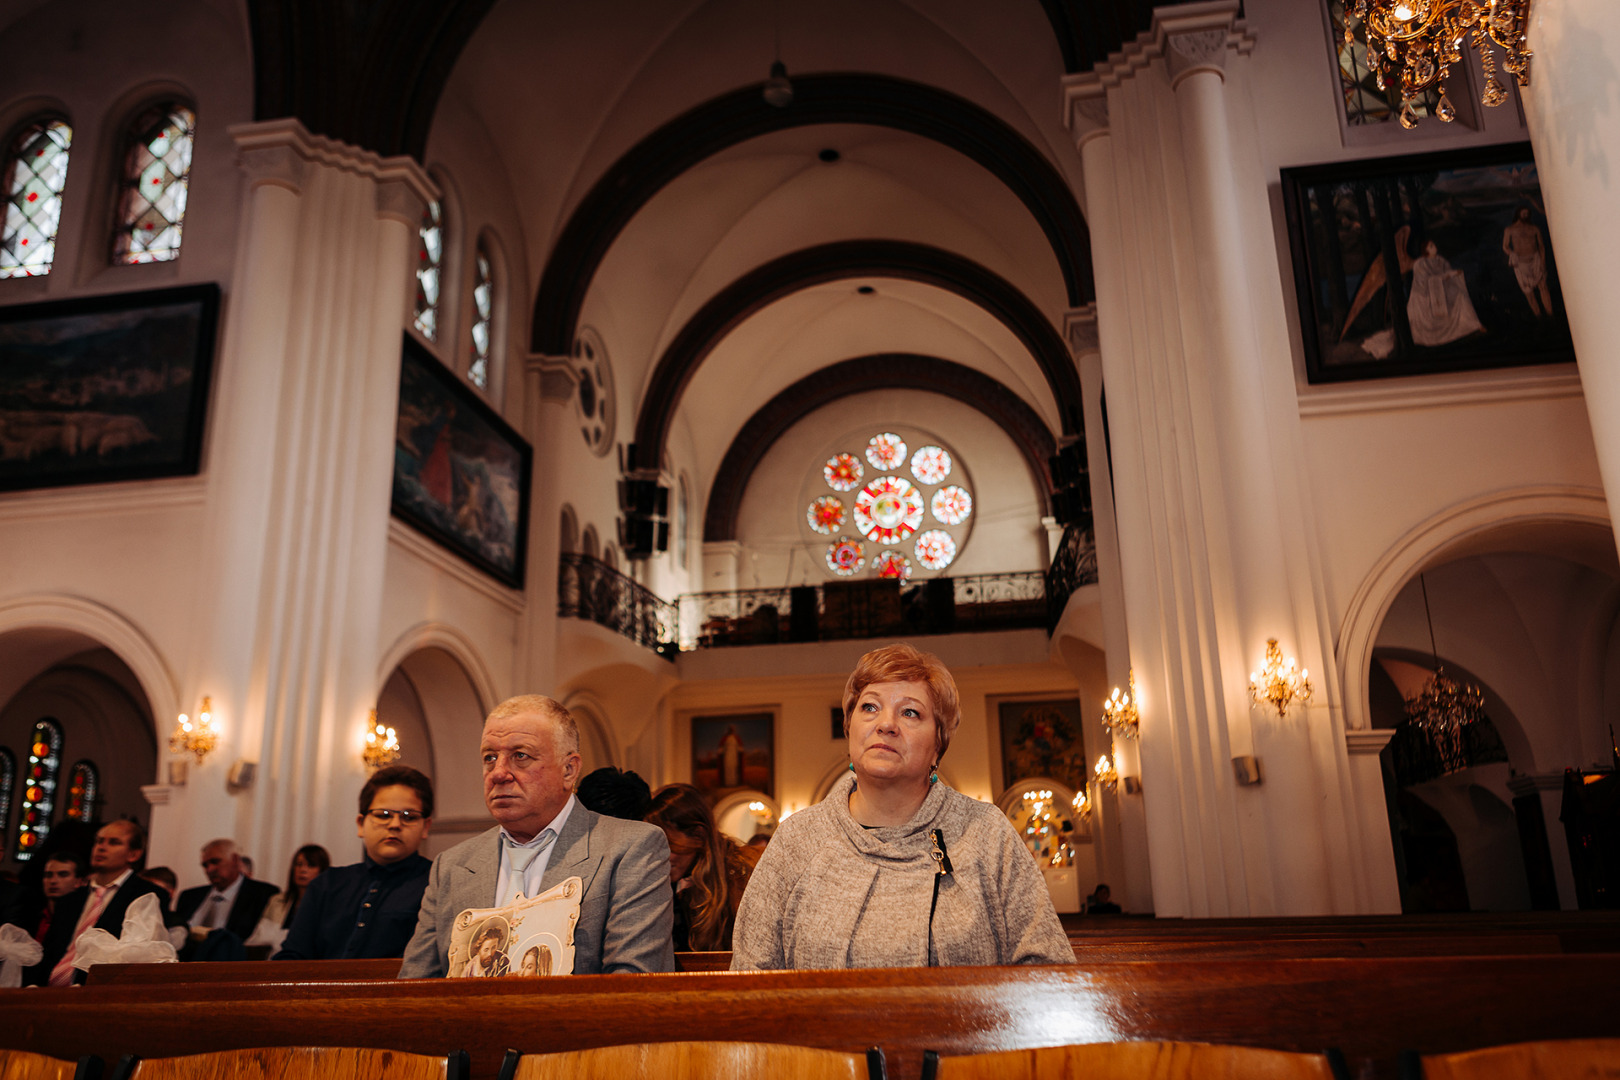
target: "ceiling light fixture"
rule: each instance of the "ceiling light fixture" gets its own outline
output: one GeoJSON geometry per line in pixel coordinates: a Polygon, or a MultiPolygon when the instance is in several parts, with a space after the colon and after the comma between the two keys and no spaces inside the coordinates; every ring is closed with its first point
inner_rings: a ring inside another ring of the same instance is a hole
{"type": "MultiPolygon", "coordinates": [[[[1478,52],[1486,82],[1480,100],[1488,107],[1499,106],[1507,97],[1506,88],[1497,76],[1494,46],[1504,50],[1503,66],[1521,86],[1528,86],[1532,54],[1527,41],[1531,0],[1347,0],[1346,15],[1360,19],[1367,45],[1367,61],[1380,92],[1392,85],[1401,98],[1399,121],[1408,130],[1420,122],[1414,103],[1419,92],[1439,82],[1441,90],[1435,115],[1448,124],[1457,114],[1443,87],[1453,65],[1461,63],[1465,43],[1478,52]]],[[[1347,45],[1355,39],[1351,18],[1346,18],[1344,34],[1347,45]]]]}
{"type": "Polygon", "coordinates": [[[792,103],[794,95],[793,87],[781,58],[780,31],[780,4],[779,0],[774,6],[774,58],[768,78],[764,84],[762,94],[764,101],[769,105],[776,108],[785,108],[792,103]]]}

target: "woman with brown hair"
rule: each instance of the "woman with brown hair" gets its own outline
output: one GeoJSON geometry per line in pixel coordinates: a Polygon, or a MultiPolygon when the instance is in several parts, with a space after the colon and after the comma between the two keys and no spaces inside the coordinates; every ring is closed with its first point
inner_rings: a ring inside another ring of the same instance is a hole
{"type": "Polygon", "coordinates": [[[671,882],[675,892],[674,942],[676,951],[726,951],[732,947],[732,931],[735,915],[758,855],[720,832],[702,795],[692,785],[675,783],[657,790],[644,820],[663,829],[671,850],[671,882]]]}

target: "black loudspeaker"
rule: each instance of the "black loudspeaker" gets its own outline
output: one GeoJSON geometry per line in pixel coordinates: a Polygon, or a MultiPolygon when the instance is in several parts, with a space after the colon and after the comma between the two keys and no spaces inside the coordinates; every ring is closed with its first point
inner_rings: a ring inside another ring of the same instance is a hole
{"type": "Polygon", "coordinates": [[[789,640],[795,642],[816,641],[819,636],[819,614],[816,588],[812,585],[791,587],[790,593],[789,640]]]}

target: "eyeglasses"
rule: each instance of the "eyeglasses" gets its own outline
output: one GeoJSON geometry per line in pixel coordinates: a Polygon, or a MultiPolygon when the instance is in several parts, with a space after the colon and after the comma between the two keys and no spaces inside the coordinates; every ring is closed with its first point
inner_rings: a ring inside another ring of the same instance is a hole
{"type": "Polygon", "coordinates": [[[366,811],[366,815],[379,822],[386,824],[397,816],[403,825],[409,825],[425,819],[426,815],[420,812],[411,810],[397,810],[377,808],[366,811]]]}

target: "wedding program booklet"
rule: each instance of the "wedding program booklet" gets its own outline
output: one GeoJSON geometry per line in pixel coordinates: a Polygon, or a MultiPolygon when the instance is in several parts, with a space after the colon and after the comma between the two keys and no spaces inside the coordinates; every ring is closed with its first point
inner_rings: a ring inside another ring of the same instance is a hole
{"type": "Polygon", "coordinates": [[[582,879],[575,875],[533,898],[519,897],[501,908],[463,910],[456,918],[452,933],[447,972],[449,977],[471,977],[544,976],[572,974],[575,959],[574,930],[578,920],[583,889],[582,879]]]}

